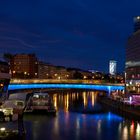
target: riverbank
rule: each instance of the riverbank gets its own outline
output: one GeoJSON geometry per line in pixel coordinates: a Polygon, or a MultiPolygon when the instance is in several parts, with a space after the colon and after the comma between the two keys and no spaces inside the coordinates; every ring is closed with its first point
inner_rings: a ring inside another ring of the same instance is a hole
{"type": "Polygon", "coordinates": [[[98,97],[98,102],[103,105],[104,108],[120,115],[124,117],[129,119],[140,120],[140,106],[135,106],[130,104],[126,104],[123,102],[118,100],[114,100],[108,97],[98,97]]]}

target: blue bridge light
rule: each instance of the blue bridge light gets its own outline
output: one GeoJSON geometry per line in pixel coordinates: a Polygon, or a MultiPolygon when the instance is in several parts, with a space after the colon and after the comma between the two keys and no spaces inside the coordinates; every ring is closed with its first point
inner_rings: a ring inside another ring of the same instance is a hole
{"type": "Polygon", "coordinates": [[[86,89],[101,90],[107,91],[118,90],[124,90],[124,86],[121,86],[117,85],[119,86],[113,85],[101,85],[85,84],[10,84],[8,88],[8,90],[15,90],[30,89],[38,89],[43,88],[41,89],[46,88],[60,88],[71,89],[69,88],[76,89],[86,89]]]}

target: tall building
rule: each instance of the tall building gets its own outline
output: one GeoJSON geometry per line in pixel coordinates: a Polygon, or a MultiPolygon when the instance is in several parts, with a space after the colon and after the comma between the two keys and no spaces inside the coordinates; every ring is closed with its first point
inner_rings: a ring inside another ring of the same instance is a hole
{"type": "Polygon", "coordinates": [[[117,62],[113,60],[110,60],[109,65],[109,73],[112,75],[116,75],[117,62]]]}
{"type": "Polygon", "coordinates": [[[136,16],[135,18],[134,16],[134,32],[138,31],[140,28],[140,16],[136,16]]]}
{"type": "Polygon", "coordinates": [[[139,90],[140,82],[140,18],[139,16],[134,18],[134,32],[128,39],[126,49],[126,75],[127,89],[128,91],[139,92],[140,94],[140,88],[139,90]]]}
{"type": "Polygon", "coordinates": [[[38,61],[36,56],[34,55],[36,54],[16,54],[16,56],[15,54],[11,60],[11,69],[12,77],[15,78],[37,78],[38,76],[38,61]]]}

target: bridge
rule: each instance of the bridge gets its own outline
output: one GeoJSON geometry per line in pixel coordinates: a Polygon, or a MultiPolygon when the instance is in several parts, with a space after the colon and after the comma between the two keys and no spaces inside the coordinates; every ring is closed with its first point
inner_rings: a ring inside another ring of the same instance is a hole
{"type": "Polygon", "coordinates": [[[50,79],[36,79],[24,80],[16,79],[12,79],[10,84],[8,88],[10,90],[16,90],[33,89],[47,89],[51,88],[58,89],[58,88],[65,89],[86,89],[97,90],[101,90],[109,92],[109,93],[114,90],[124,90],[124,84],[117,84],[107,83],[97,80],[96,81],[90,80],[66,80],[50,79]]]}

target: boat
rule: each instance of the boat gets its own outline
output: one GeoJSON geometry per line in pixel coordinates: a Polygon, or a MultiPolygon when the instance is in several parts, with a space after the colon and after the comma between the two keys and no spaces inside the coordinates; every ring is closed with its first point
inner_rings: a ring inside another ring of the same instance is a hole
{"type": "Polygon", "coordinates": [[[33,93],[32,98],[31,96],[30,102],[27,107],[26,112],[41,113],[46,113],[55,114],[56,112],[56,110],[53,104],[53,100],[52,99],[49,95],[48,93],[43,92],[39,93],[41,92],[36,92],[38,93],[33,93]]]}
{"type": "Polygon", "coordinates": [[[14,94],[10,94],[8,99],[4,101],[4,102],[0,107],[0,121],[14,121],[18,119],[18,115],[23,113],[25,109],[28,102],[30,96],[27,96],[30,94],[26,93],[12,93],[14,94]]]}

